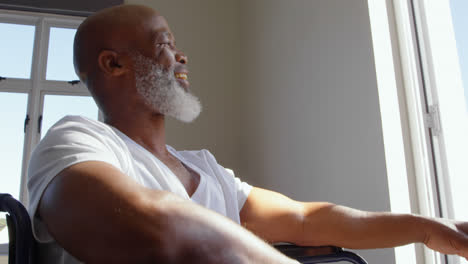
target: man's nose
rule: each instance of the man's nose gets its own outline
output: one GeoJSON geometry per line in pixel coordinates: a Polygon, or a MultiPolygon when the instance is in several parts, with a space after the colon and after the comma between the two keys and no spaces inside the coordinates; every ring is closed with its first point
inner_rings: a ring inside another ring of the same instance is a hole
{"type": "Polygon", "coordinates": [[[176,61],[182,64],[186,64],[188,63],[188,59],[186,55],[182,52],[181,51],[177,51],[175,55],[175,57],[176,61]]]}

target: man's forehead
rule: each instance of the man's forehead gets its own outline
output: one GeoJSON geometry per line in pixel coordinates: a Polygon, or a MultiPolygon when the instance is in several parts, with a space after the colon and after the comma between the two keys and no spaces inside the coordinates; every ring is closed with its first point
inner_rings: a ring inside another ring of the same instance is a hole
{"type": "Polygon", "coordinates": [[[173,40],[174,38],[174,37],[172,33],[173,32],[163,30],[157,31],[156,31],[153,33],[154,39],[168,39],[173,40]]]}
{"type": "Polygon", "coordinates": [[[163,16],[157,15],[158,16],[153,16],[151,20],[150,19],[151,27],[151,31],[155,38],[166,38],[164,37],[170,38],[174,38],[174,37],[165,18],[163,16]]]}

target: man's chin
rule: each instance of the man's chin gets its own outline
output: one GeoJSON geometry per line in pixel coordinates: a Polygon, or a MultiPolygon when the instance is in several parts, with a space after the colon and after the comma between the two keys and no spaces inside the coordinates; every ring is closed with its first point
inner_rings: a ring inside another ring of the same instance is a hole
{"type": "Polygon", "coordinates": [[[201,104],[199,103],[195,104],[197,105],[192,105],[192,107],[183,109],[177,113],[173,115],[169,114],[169,115],[178,120],[185,123],[190,123],[194,121],[200,114],[202,109],[201,108],[201,104]]]}

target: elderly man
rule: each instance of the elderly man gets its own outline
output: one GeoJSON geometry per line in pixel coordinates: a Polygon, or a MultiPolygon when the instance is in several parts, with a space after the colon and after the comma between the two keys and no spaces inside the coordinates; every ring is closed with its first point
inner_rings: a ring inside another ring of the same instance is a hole
{"type": "Polygon", "coordinates": [[[174,37],[165,19],[154,10],[143,6],[124,5],[106,9],[86,19],[78,29],[75,39],[75,69],[82,82],[86,84],[104,116],[104,123],[76,116],[65,117],[52,128],[34,151],[29,168],[30,211],[35,236],[40,243],[40,258],[48,263],[297,263],[276,251],[264,242],[290,242],[302,245],[335,245],[350,248],[375,248],[390,247],[416,242],[424,242],[428,247],[445,253],[468,257],[468,223],[445,221],[410,215],[364,212],[328,203],[294,201],[280,194],[251,186],[241,181],[222,167],[208,151],[176,151],[165,144],[165,119],[168,115],[187,122],[196,118],[201,109],[199,101],[190,93],[186,67],[187,57],[176,48],[174,37]]]}

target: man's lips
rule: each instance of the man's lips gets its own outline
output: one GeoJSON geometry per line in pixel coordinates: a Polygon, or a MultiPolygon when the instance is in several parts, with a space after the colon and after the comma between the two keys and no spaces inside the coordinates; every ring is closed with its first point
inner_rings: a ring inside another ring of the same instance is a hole
{"type": "Polygon", "coordinates": [[[186,71],[177,71],[179,72],[175,72],[174,75],[176,79],[182,87],[184,87],[187,92],[188,90],[190,85],[188,79],[188,72],[186,71]]]}

